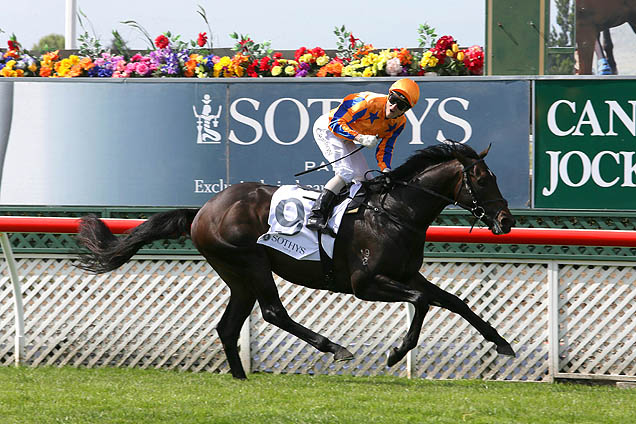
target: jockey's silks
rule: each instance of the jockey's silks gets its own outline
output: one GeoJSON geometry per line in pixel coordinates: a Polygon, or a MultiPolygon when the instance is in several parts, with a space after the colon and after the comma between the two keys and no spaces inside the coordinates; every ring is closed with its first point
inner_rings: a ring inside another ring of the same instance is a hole
{"type": "Polygon", "coordinates": [[[395,141],[404,128],[407,118],[403,115],[393,119],[385,119],[385,111],[387,96],[370,92],[361,92],[347,95],[338,107],[330,111],[329,118],[329,129],[340,138],[352,141],[358,134],[375,135],[381,139],[376,149],[376,159],[380,169],[390,168],[391,160],[395,141]]]}

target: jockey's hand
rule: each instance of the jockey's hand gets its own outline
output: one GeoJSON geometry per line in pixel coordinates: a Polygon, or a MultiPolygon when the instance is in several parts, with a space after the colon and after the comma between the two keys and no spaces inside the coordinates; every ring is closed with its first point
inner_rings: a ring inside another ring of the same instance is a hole
{"type": "Polygon", "coordinates": [[[380,140],[378,137],[374,135],[369,135],[359,134],[355,137],[355,141],[364,146],[370,148],[376,147],[378,144],[380,140]]]}
{"type": "Polygon", "coordinates": [[[391,172],[391,169],[387,167],[388,168],[383,169],[382,171],[383,173],[387,173],[391,172]]]}

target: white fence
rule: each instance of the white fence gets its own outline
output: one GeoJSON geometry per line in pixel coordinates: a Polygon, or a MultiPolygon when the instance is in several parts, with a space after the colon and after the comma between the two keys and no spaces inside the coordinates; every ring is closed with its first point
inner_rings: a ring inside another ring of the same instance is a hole
{"type": "MultiPolygon", "coordinates": [[[[308,289],[277,278],[280,296],[291,317],[350,349],[356,358],[348,363],[333,363],[332,355],[320,353],[300,340],[263,321],[257,306],[242,334],[241,351],[252,372],[409,376],[434,379],[474,378],[500,380],[552,381],[555,377],[636,380],[636,264],[624,262],[594,262],[491,260],[440,259],[424,264],[421,272],[436,284],[462,298],[509,341],[517,352],[517,358],[501,356],[463,318],[433,306],[426,318],[417,348],[395,367],[386,368],[386,353],[405,336],[411,316],[407,305],[364,302],[352,296],[308,289]]],[[[221,372],[229,371],[215,328],[228,300],[230,291],[201,257],[138,256],[115,272],[97,276],[84,273],[73,266],[70,256],[18,255],[16,260],[24,307],[24,348],[20,362],[27,365],[115,366],[221,372]]],[[[0,261],[0,366],[16,363],[14,297],[6,260],[0,261]]]]}

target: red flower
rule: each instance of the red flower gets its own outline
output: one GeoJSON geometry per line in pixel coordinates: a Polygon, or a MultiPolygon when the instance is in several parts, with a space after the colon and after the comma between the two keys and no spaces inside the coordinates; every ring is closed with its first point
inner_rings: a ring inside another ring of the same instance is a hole
{"type": "Polygon", "coordinates": [[[298,61],[300,57],[304,55],[306,53],[307,49],[306,47],[300,47],[300,48],[296,50],[295,55],[295,60],[298,61]]]}
{"type": "Polygon", "coordinates": [[[279,52],[275,52],[272,57],[275,59],[281,59],[283,58],[283,54],[279,52]]]}
{"type": "Polygon", "coordinates": [[[354,37],[353,33],[352,35],[351,33],[349,39],[352,48],[356,46],[356,41],[359,41],[359,39],[354,37]]]}
{"type": "Polygon", "coordinates": [[[168,38],[165,35],[161,34],[163,35],[159,35],[155,40],[155,44],[157,48],[162,49],[168,47],[170,42],[168,38]]]}
{"type": "Polygon", "coordinates": [[[247,72],[248,76],[253,77],[258,77],[258,75],[256,72],[256,68],[258,65],[258,60],[254,60],[247,68],[247,72]]]}
{"type": "Polygon", "coordinates": [[[204,33],[199,33],[197,41],[197,43],[199,47],[203,47],[207,42],[207,37],[206,32],[202,32],[204,33]]]}
{"type": "Polygon", "coordinates": [[[321,48],[319,47],[315,47],[315,48],[311,50],[311,54],[316,58],[320,57],[324,55],[325,55],[325,51],[321,48]]]}
{"type": "Polygon", "coordinates": [[[261,58],[260,62],[259,69],[261,72],[265,72],[270,70],[269,64],[270,58],[266,56],[262,58],[261,58]]]}
{"type": "Polygon", "coordinates": [[[9,50],[13,50],[18,51],[20,50],[19,43],[16,42],[12,40],[8,40],[8,44],[9,50]]]}
{"type": "Polygon", "coordinates": [[[445,54],[446,50],[451,49],[453,44],[455,44],[455,41],[452,36],[442,36],[437,42],[435,47],[440,50],[442,50],[445,54]]]}

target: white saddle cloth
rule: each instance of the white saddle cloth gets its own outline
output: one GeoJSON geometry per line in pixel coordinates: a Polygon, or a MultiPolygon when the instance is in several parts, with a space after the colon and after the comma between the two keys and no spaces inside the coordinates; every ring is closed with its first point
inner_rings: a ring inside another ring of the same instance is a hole
{"type": "MultiPolygon", "coordinates": [[[[303,260],[320,261],[317,232],[305,228],[307,218],[310,214],[314,201],[318,196],[317,192],[304,189],[294,185],[281,186],[274,194],[270,206],[268,221],[270,228],[268,232],[259,237],[257,243],[276,249],[296,259],[303,260]]],[[[348,205],[361,186],[358,182],[350,186],[349,198],[334,207],[331,217],[328,221],[328,226],[337,234],[345,210],[348,205]]],[[[322,239],[322,246],[329,257],[333,259],[333,251],[335,240],[332,236],[323,233],[322,239]]]]}

